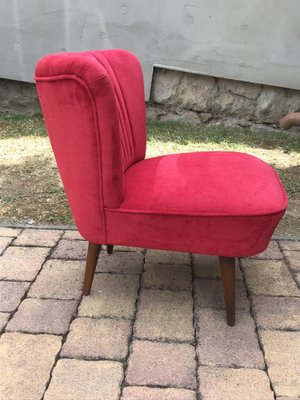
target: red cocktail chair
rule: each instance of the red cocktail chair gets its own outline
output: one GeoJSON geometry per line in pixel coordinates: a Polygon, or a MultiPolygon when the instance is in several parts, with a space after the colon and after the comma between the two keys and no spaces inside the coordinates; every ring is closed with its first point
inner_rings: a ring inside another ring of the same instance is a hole
{"type": "Polygon", "coordinates": [[[146,133],[144,92],[142,72],[139,62],[131,53],[121,50],[107,50],[76,53],[63,53],[46,56],[37,65],[35,77],[43,113],[58,166],[73,216],[81,235],[89,241],[84,289],[84,295],[89,294],[98,257],[102,244],[108,245],[111,252],[113,244],[216,255],[220,256],[220,263],[228,325],[235,325],[235,300],[234,279],[235,257],[249,256],[262,252],[267,246],[273,232],[284,213],[287,206],[287,196],[275,171],[261,160],[243,153],[217,151],[170,155],[145,159],[146,133]]]}

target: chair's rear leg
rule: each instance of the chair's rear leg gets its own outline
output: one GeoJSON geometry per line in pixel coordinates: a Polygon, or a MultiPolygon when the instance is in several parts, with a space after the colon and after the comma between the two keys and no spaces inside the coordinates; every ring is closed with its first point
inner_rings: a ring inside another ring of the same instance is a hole
{"type": "Polygon", "coordinates": [[[113,252],[113,245],[107,245],[107,252],[108,254],[112,254],[113,252]]]}
{"type": "Polygon", "coordinates": [[[84,283],[83,294],[85,295],[89,295],[90,293],[91,288],[97,263],[98,257],[101,250],[101,246],[100,244],[96,244],[89,242],[88,249],[86,264],[85,276],[84,283]]]}
{"type": "Polygon", "coordinates": [[[229,326],[235,326],[235,258],[231,257],[219,257],[220,268],[223,287],[224,293],[224,298],[226,310],[226,314],[227,322],[229,326]]]}

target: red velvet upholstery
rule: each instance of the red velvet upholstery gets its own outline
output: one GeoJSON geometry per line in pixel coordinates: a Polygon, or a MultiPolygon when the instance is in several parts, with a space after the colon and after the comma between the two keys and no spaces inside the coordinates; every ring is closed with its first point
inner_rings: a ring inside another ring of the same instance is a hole
{"type": "Polygon", "coordinates": [[[230,152],[208,152],[171,155],[144,160],[146,139],[143,82],[140,64],[131,53],[121,50],[109,50],[78,53],[64,53],[47,56],[38,63],[35,78],[46,124],[74,219],[82,235],[92,243],[131,245],[161,249],[204,253],[231,257],[252,255],[263,251],[267,246],[273,232],[284,213],[287,205],[287,196],[275,171],[261,160],[246,154],[230,152]]]}

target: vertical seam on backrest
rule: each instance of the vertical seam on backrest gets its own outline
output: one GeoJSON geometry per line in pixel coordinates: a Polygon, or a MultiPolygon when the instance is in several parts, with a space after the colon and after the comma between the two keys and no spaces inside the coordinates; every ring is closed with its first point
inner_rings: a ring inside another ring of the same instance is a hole
{"type": "MultiPolygon", "coordinates": [[[[129,133],[130,137],[128,142],[123,136],[122,138],[122,143],[127,150],[127,160],[126,165],[123,165],[125,171],[135,160],[135,144],[132,126],[127,106],[123,92],[120,84],[118,80],[115,72],[108,58],[102,52],[101,56],[105,58],[110,68],[108,71],[95,54],[94,56],[102,65],[106,70],[110,77],[113,73],[116,83],[117,81],[119,92],[120,90],[121,100],[118,94],[115,89],[115,94],[120,107],[121,111],[125,117],[127,117],[129,127],[129,133]],[[125,116],[123,108],[125,108],[126,115],[125,116]],[[123,102],[124,107],[121,106],[123,102]],[[131,147],[129,142],[129,141],[131,141],[131,147]]],[[[124,132],[127,133],[128,129],[126,129],[126,122],[124,122],[125,126],[124,132]]]]}

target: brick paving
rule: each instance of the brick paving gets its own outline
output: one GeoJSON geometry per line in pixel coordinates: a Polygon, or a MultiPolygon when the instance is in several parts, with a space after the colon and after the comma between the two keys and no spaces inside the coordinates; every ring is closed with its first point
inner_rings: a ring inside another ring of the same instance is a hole
{"type": "Polygon", "coordinates": [[[84,298],[82,291],[87,244],[76,230],[0,227],[0,398],[7,400],[69,400],[73,399],[114,400],[300,400],[300,240],[274,239],[266,251],[257,256],[237,261],[236,283],[237,289],[237,322],[235,327],[228,327],[225,321],[224,304],[217,257],[115,246],[114,255],[108,255],[104,248],[99,259],[91,295],[84,298]]]}

